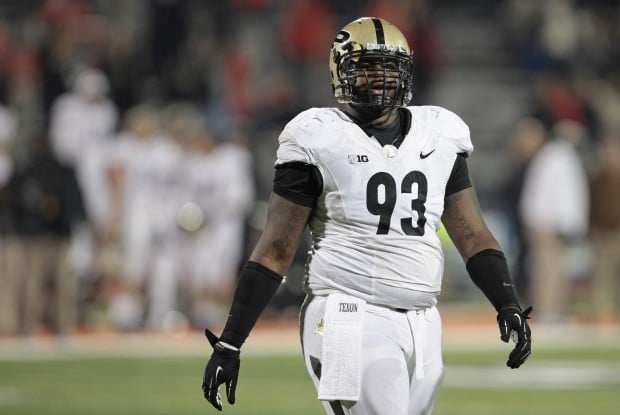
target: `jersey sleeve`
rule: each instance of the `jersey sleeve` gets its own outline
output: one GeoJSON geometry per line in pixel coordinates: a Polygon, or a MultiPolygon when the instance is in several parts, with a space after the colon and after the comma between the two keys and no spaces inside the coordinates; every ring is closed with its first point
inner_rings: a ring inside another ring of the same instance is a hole
{"type": "Polygon", "coordinates": [[[321,176],[317,168],[312,165],[299,162],[291,162],[282,164],[276,166],[273,184],[273,192],[286,199],[294,203],[309,207],[313,207],[319,195],[321,194],[323,185],[321,176]]]}
{"type": "Polygon", "coordinates": [[[457,192],[464,189],[471,187],[471,182],[469,177],[468,168],[466,160],[466,157],[464,153],[457,154],[457,156],[446,187],[445,196],[448,196],[457,192]]]}
{"type": "Polygon", "coordinates": [[[434,118],[431,120],[435,128],[444,139],[447,140],[449,145],[453,146],[456,153],[468,157],[474,150],[470,135],[470,130],[468,126],[458,115],[451,111],[441,107],[435,106],[428,106],[429,117],[434,118]]]}
{"type": "Polygon", "coordinates": [[[285,128],[279,137],[279,146],[276,155],[276,166],[292,162],[299,162],[307,164],[310,164],[311,160],[308,154],[297,142],[289,129],[285,128]]]}
{"type": "Polygon", "coordinates": [[[321,174],[308,143],[312,141],[317,125],[312,121],[321,115],[315,111],[307,110],[291,120],[283,129],[278,139],[279,143],[276,156],[273,192],[288,200],[301,205],[310,207],[314,206],[317,198],[322,193],[323,183],[321,174]]]}
{"type": "Polygon", "coordinates": [[[276,155],[276,166],[279,165],[292,162],[299,162],[307,164],[314,164],[309,152],[307,148],[299,143],[311,136],[311,132],[304,122],[307,118],[307,111],[300,114],[287,123],[278,138],[279,144],[276,155]]]}

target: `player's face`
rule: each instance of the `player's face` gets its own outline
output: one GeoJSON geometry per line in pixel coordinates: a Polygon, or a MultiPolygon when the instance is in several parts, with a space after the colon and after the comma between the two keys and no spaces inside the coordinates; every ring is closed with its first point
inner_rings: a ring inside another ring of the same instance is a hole
{"type": "Polygon", "coordinates": [[[382,102],[381,97],[387,97],[394,98],[395,96],[399,81],[398,63],[393,60],[377,58],[368,58],[360,60],[356,68],[357,72],[355,87],[358,93],[368,93],[373,102],[377,99],[382,102]]]}

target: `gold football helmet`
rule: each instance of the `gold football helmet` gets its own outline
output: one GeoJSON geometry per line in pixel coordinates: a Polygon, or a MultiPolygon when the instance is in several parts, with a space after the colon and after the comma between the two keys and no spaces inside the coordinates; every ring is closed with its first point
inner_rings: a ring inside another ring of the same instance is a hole
{"type": "Polygon", "coordinates": [[[384,19],[373,17],[362,17],[344,26],[335,37],[330,54],[329,65],[333,92],[337,102],[384,108],[407,105],[412,97],[412,74],[413,64],[412,53],[405,37],[398,28],[384,19]]]}

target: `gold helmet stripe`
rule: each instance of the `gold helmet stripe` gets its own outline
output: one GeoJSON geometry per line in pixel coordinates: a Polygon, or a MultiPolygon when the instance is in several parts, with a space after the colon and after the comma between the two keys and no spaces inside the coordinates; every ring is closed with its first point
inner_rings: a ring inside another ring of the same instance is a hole
{"type": "Polygon", "coordinates": [[[377,44],[385,44],[385,36],[383,26],[380,19],[378,18],[372,18],[372,21],[375,27],[375,31],[377,40],[377,44]]]}

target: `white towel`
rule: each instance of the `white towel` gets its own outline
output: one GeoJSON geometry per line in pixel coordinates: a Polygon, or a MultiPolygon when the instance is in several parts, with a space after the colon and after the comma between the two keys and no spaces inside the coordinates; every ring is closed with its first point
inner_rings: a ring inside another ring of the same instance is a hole
{"type": "Polygon", "coordinates": [[[361,355],[363,319],[366,304],[364,300],[344,294],[330,294],[326,302],[322,351],[322,366],[318,398],[320,400],[335,400],[358,401],[361,390],[361,355]]]}

